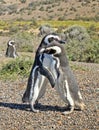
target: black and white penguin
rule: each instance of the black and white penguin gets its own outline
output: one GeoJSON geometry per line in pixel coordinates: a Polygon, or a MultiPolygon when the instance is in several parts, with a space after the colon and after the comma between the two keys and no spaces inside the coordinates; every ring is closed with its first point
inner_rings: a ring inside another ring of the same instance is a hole
{"type": "MultiPolygon", "coordinates": [[[[33,112],[37,112],[39,111],[35,109],[34,106],[36,102],[38,102],[39,99],[45,94],[46,88],[48,82],[47,77],[46,79],[47,75],[49,77],[48,79],[50,80],[51,86],[53,86],[54,88],[55,83],[50,73],[49,72],[46,76],[46,73],[44,70],[46,77],[43,74],[42,76],[43,71],[42,73],[42,69],[39,68],[43,68],[39,66],[41,65],[40,62],[40,50],[48,45],[51,45],[49,44],[53,41],[55,41],[59,44],[64,44],[65,42],[60,39],[58,35],[54,34],[49,34],[45,36],[42,40],[36,52],[35,59],[33,66],[31,70],[27,85],[27,87],[25,93],[23,94],[22,101],[25,102],[29,102],[32,110],[33,112]]],[[[44,65],[47,66],[49,66],[50,69],[53,61],[53,57],[49,56],[49,54],[46,54],[44,55],[45,59],[44,65]]]]}
{"type": "MultiPolygon", "coordinates": [[[[67,114],[68,114],[72,112],[73,112],[74,108],[76,107],[80,109],[81,110],[83,110],[85,107],[85,103],[84,105],[83,101],[78,85],[75,77],[69,65],[68,60],[66,56],[65,50],[63,45],[55,43],[57,42],[55,41],[52,42],[52,43],[44,48],[41,49],[40,52],[42,55],[48,54],[53,57],[53,58],[55,62],[55,59],[57,64],[53,66],[52,64],[51,67],[52,68],[47,68],[44,64],[44,57],[41,61],[41,63],[44,69],[45,67],[48,71],[43,70],[41,71],[45,71],[46,74],[42,73],[46,76],[49,73],[51,73],[53,78],[53,74],[54,76],[54,77],[52,81],[55,82],[55,87],[60,96],[65,103],[68,103],[69,111],[65,111],[62,113],[67,114]]],[[[51,81],[50,79],[49,81],[51,81]]]]}
{"type": "Polygon", "coordinates": [[[8,57],[12,57],[14,58],[18,57],[18,55],[16,51],[15,42],[14,40],[9,40],[7,44],[6,54],[4,54],[8,57]]]}

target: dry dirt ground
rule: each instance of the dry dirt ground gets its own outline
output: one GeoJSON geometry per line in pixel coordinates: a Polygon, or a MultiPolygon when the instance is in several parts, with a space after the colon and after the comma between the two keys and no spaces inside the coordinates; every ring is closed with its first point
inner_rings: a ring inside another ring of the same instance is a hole
{"type": "Polygon", "coordinates": [[[86,105],[86,109],[83,111],[79,111],[75,110],[72,114],[67,115],[63,115],[62,112],[62,108],[64,108],[65,104],[60,98],[54,89],[49,85],[48,84],[47,90],[44,97],[40,100],[38,106],[36,106],[40,111],[39,113],[35,113],[31,112],[30,107],[28,104],[23,104],[21,100],[26,87],[27,81],[27,79],[20,79],[16,81],[12,82],[13,81],[0,81],[0,130],[98,130],[99,128],[99,64],[91,64],[83,63],[71,62],[71,65],[75,65],[74,66],[79,69],[73,69],[73,71],[77,79],[84,101],[86,105]]]}

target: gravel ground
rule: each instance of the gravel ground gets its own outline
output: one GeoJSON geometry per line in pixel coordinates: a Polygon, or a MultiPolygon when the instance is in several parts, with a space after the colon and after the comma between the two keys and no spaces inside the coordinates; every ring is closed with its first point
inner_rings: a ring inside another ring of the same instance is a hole
{"type": "Polygon", "coordinates": [[[68,115],[63,115],[60,108],[64,108],[65,104],[60,98],[54,89],[50,87],[50,85],[49,84],[45,95],[40,101],[37,107],[41,111],[38,113],[34,113],[30,111],[30,108],[28,104],[22,104],[22,103],[21,99],[26,87],[27,81],[27,79],[21,79],[13,82],[11,81],[0,81],[0,130],[98,130],[99,128],[99,64],[90,64],[73,62],[70,64],[76,66],[73,70],[78,82],[84,101],[86,105],[86,109],[83,111],[78,111],[76,110],[72,113],[68,115]],[[79,69],[74,69],[77,68],[79,69]]]}

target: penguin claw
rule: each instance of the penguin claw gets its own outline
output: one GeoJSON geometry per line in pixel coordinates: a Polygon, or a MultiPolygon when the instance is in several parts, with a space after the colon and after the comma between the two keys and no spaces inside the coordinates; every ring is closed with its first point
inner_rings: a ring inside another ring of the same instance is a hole
{"type": "Polygon", "coordinates": [[[35,109],[32,105],[31,108],[32,112],[37,113],[39,112],[39,110],[35,109]]]}

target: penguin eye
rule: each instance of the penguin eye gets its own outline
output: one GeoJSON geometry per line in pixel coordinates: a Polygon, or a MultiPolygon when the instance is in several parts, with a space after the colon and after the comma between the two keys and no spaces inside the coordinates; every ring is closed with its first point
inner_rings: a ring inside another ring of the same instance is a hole
{"type": "Polygon", "coordinates": [[[49,43],[53,41],[55,39],[52,37],[48,39],[49,43]]]}
{"type": "Polygon", "coordinates": [[[11,42],[12,45],[14,45],[14,42],[11,42]]]}

